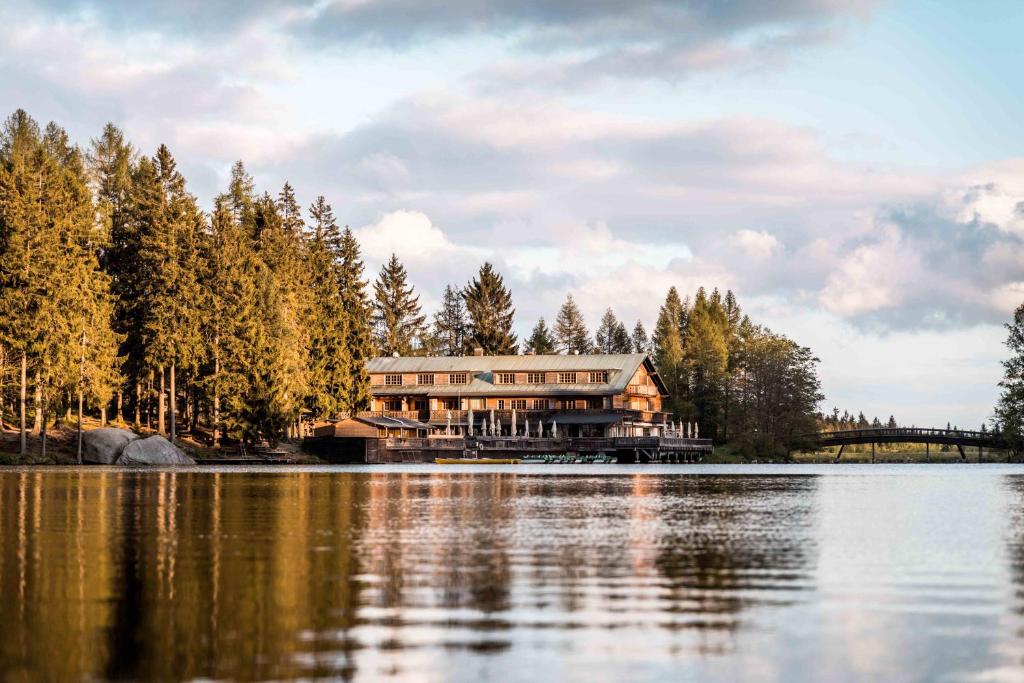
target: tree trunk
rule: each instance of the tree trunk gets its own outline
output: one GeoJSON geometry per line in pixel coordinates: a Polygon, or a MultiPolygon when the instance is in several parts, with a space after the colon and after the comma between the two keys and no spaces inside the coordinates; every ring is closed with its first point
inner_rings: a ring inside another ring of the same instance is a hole
{"type": "Polygon", "coordinates": [[[152,414],[153,377],[152,371],[150,371],[148,375],[146,397],[146,409],[145,413],[146,417],[146,428],[151,430],[152,414]]]}
{"type": "Polygon", "coordinates": [[[27,355],[23,352],[21,358],[20,383],[20,395],[19,399],[20,405],[20,453],[22,457],[27,455],[26,405],[27,385],[27,355]]]}
{"type": "Polygon", "coordinates": [[[165,371],[163,366],[160,366],[159,371],[160,373],[158,407],[158,433],[161,435],[166,435],[165,395],[166,390],[165,381],[165,371]]]}
{"type": "Polygon", "coordinates": [[[38,370],[34,375],[34,412],[33,435],[37,436],[41,434],[41,421],[42,417],[41,408],[41,396],[38,370]]]}
{"type": "Polygon", "coordinates": [[[169,415],[170,427],[170,439],[173,444],[176,438],[176,363],[172,361],[170,369],[170,411],[169,415]]]}
{"type": "Polygon", "coordinates": [[[83,429],[82,425],[83,415],[83,394],[80,388],[77,397],[77,461],[79,465],[83,464],[82,447],[83,449],[83,429]]]}
{"type": "Polygon", "coordinates": [[[123,421],[123,388],[119,387],[116,398],[116,415],[115,422],[119,423],[123,421]]]}
{"type": "Polygon", "coordinates": [[[142,390],[140,382],[136,379],[134,383],[135,385],[135,395],[134,418],[134,426],[137,431],[141,427],[141,414],[142,390]]]}
{"type": "MultiPolygon", "coordinates": [[[[219,414],[220,410],[219,389],[219,373],[220,369],[219,358],[219,353],[215,350],[214,359],[215,363],[214,370],[213,393],[213,417],[212,421],[213,437],[213,448],[219,447],[220,441],[220,433],[219,414]]],[[[217,349],[219,345],[219,336],[214,339],[214,348],[217,349]]]]}
{"type": "Polygon", "coordinates": [[[101,406],[101,426],[106,428],[107,424],[107,412],[108,408],[106,404],[101,406]]]}
{"type": "Polygon", "coordinates": [[[40,409],[41,419],[41,428],[40,432],[41,440],[41,457],[45,458],[46,454],[47,438],[46,420],[47,418],[45,409],[40,409]]]}

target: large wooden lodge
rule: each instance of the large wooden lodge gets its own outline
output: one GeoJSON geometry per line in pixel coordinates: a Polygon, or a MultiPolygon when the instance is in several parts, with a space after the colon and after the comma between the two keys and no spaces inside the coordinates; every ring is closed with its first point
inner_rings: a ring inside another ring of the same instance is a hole
{"type": "Polygon", "coordinates": [[[427,461],[455,453],[511,456],[542,452],[611,454],[625,449],[634,460],[689,460],[694,453],[710,450],[710,442],[684,430],[662,407],[669,393],[647,354],[537,355],[486,356],[478,350],[474,355],[459,357],[378,357],[368,362],[372,400],[370,409],[318,427],[314,445],[322,452],[343,452],[338,459],[352,461],[427,461]]]}

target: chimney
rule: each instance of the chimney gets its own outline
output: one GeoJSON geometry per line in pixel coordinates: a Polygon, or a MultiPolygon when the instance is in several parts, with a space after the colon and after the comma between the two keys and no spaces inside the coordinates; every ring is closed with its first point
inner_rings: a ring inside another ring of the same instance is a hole
{"type": "Polygon", "coordinates": [[[473,356],[478,357],[480,357],[484,356],[484,352],[483,348],[478,346],[473,349],[473,356]]]}

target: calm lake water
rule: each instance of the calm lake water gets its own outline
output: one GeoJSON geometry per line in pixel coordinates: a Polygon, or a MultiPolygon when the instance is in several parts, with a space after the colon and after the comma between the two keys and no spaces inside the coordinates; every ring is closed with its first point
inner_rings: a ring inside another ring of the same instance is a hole
{"type": "Polygon", "coordinates": [[[275,679],[324,677],[357,680],[431,681],[858,680],[1023,680],[1024,669],[1024,468],[992,465],[683,466],[590,466],[301,468],[141,471],[90,469],[0,469],[0,679],[18,681],[101,679],[275,679]]]}

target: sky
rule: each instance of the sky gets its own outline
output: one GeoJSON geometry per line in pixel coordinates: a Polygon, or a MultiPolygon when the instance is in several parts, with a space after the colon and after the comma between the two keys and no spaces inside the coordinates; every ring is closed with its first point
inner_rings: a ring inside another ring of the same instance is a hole
{"type": "Polygon", "coordinates": [[[403,261],[427,311],[434,308],[446,284],[463,285],[486,259],[503,272],[517,308],[517,332],[524,337],[540,315],[551,323],[567,293],[573,293],[592,328],[609,305],[630,326],[639,319],[651,330],[667,289],[731,288],[751,318],[812,348],[820,359],[825,404],[918,426],[980,426],[997,400],[1006,321],[1024,300],[1024,50],[1024,3],[839,0],[630,0],[446,0],[324,0],[297,2],[10,0],[0,4],[0,112],[23,108],[41,122],[55,120],[83,145],[111,120],[146,154],[167,143],[200,202],[208,208],[240,158],[261,188],[276,194],[287,180],[305,205],[322,194],[360,238],[370,275],[394,252],[403,261]]]}

